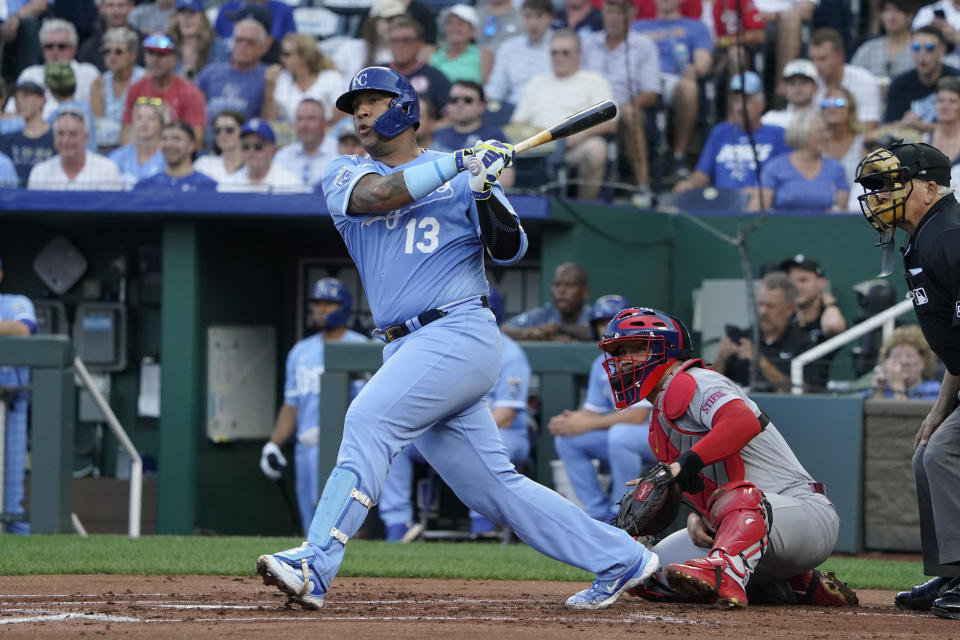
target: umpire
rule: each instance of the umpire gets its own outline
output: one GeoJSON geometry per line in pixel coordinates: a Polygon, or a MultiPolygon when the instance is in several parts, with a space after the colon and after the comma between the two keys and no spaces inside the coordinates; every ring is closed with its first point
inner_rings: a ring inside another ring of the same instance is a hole
{"type": "Polygon", "coordinates": [[[904,271],[920,326],[930,346],[947,367],[937,399],[917,432],[913,465],[916,479],[925,574],[935,578],[896,595],[895,604],[899,609],[921,611],[932,610],[937,616],[960,620],[960,410],[957,403],[960,390],[960,207],[950,185],[951,161],[937,149],[924,143],[898,143],[876,150],[860,161],[856,180],[866,191],[859,198],[864,216],[881,235],[884,271],[892,264],[893,234],[899,228],[911,234],[903,251],[904,271]]]}

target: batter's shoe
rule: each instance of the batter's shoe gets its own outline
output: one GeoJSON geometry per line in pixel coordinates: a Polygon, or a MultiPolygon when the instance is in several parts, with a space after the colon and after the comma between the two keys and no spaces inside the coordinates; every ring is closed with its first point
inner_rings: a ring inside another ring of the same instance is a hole
{"type": "Polygon", "coordinates": [[[960,620],[960,581],[955,580],[951,583],[955,586],[942,594],[932,605],[931,610],[937,617],[952,619],[956,619],[960,620]]]}
{"type": "Polygon", "coordinates": [[[584,609],[600,609],[609,607],[627,590],[640,584],[656,571],[659,567],[659,559],[656,554],[644,548],[642,558],[638,563],[617,579],[609,581],[594,581],[590,588],[581,591],[567,599],[566,605],[573,608],[584,609]]]}
{"type": "Polygon", "coordinates": [[[682,564],[671,564],[666,567],[665,575],[670,587],[679,593],[686,601],[706,604],[715,603],[721,606],[743,608],[747,606],[748,601],[744,588],[725,571],[727,564],[722,558],[708,557],[688,561],[682,564]]]}
{"type": "Polygon", "coordinates": [[[952,587],[956,586],[955,579],[943,577],[935,577],[925,583],[915,586],[909,590],[897,593],[894,599],[894,604],[898,609],[910,611],[929,611],[936,600],[952,587]]]}
{"type": "Polygon", "coordinates": [[[279,590],[287,594],[291,601],[295,602],[307,609],[320,609],[323,605],[325,592],[319,577],[311,564],[316,555],[305,541],[301,546],[274,554],[259,556],[257,563],[257,571],[262,577],[264,585],[277,586],[279,590]]]}
{"type": "Polygon", "coordinates": [[[788,580],[799,604],[804,604],[820,606],[855,606],[860,603],[855,592],[831,572],[824,572],[814,569],[807,572],[793,577],[788,580]]]}

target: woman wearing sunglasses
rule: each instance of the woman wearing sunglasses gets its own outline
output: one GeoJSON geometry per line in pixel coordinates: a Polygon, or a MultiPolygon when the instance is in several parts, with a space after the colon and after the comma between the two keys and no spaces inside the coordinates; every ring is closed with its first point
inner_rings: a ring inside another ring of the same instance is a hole
{"type": "Polygon", "coordinates": [[[936,102],[937,120],[932,131],[925,136],[923,141],[937,148],[949,158],[954,165],[960,162],[960,77],[942,77],[937,83],[936,102]]]}
{"type": "Polygon", "coordinates": [[[164,170],[165,160],[160,148],[160,137],[162,129],[170,120],[166,105],[158,98],[141,97],[136,100],[132,113],[132,129],[133,143],[119,147],[110,153],[109,157],[118,167],[122,176],[125,189],[130,190],[138,181],[152,176],[164,170]]]}
{"type": "Polygon", "coordinates": [[[862,157],[863,128],[858,116],[856,99],[851,92],[841,86],[829,90],[818,106],[822,116],[829,129],[829,136],[824,145],[823,152],[825,156],[837,160],[843,165],[847,183],[852,184],[856,176],[856,169],[862,157]]]}
{"type": "Polygon", "coordinates": [[[332,107],[346,84],[344,77],[334,65],[331,59],[319,50],[317,40],[310,35],[290,33],[286,35],[281,44],[280,60],[282,65],[273,65],[267,70],[268,78],[272,76],[276,81],[274,92],[275,115],[265,108],[262,117],[266,119],[281,119],[293,122],[298,105],[306,98],[311,98],[323,104],[328,122],[338,120],[346,115],[332,107]]]}
{"type": "Polygon", "coordinates": [[[103,151],[111,150],[119,144],[124,109],[129,86],[146,75],[146,70],[136,64],[140,43],[139,37],[132,29],[125,27],[116,27],[107,30],[103,37],[101,51],[108,69],[92,83],[90,104],[95,120],[95,134],[97,146],[103,151]]]}
{"type": "Polygon", "coordinates": [[[212,153],[200,157],[195,163],[195,170],[209,176],[219,183],[229,178],[238,176],[244,165],[244,158],[240,141],[240,132],[245,120],[244,116],[238,112],[230,110],[224,110],[216,115],[213,122],[214,139],[212,153]]]}

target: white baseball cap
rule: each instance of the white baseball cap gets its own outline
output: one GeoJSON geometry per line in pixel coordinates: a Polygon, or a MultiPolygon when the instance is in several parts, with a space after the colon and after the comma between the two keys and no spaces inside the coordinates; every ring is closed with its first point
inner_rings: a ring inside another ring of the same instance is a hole
{"type": "Polygon", "coordinates": [[[464,4],[457,4],[449,7],[447,15],[451,14],[456,16],[467,22],[472,26],[474,30],[477,30],[479,25],[479,19],[476,10],[471,6],[464,4]]]}
{"type": "Polygon", "coordinates": [[[784,68],[783,74],[783,78],[787,79],[798,76],[806,77],[814,82],[818,82],[818,75],[816,67],[810,60],[800,58],[789,61],[784,68]]]}

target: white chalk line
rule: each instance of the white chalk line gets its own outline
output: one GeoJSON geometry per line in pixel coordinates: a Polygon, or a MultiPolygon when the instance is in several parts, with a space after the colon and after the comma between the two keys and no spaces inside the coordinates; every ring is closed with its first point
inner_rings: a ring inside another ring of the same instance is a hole
{"type": "Polygon", "coordinates": [[[112,623],[131,623],[174,622],[180,622],[180,620],[170,619],[144,619],[126,616],[117,616],[102,614],[61,613],[59,614],[46,614],[26,617],[10,618],[4,617],[0,619],[0,624],[31,623],[70,620],[83,620],[112,623]]]}

